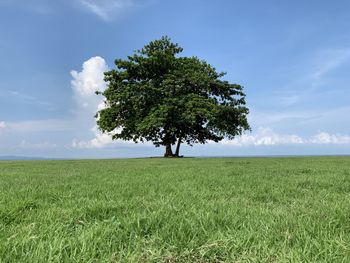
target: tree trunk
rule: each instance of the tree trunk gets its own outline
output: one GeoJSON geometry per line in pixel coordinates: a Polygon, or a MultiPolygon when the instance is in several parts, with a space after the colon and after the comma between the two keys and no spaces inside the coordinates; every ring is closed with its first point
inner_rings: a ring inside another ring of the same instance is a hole
{"type": "Polygon", "coordinates": [[[165,157],[172,157],[174,156],[172,150],[171,145],[172,144],[168,143],[165,145],[166,149],[164,156],[165,157]]]}
{"type": "Polygon", "coordinates": [[[179,157],[179,150],[180,152],[181,139],[183,138],[179,137],[178,140],[176,148],[175,155],[173,156],[179,157]]]}

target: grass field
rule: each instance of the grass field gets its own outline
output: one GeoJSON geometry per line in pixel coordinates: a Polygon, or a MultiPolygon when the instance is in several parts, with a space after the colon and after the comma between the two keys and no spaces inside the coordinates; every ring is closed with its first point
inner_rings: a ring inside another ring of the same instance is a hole
{"type": "Polygon", "coordinates": [[[0,262],[350,262],[350,157],[309,157],[300,158],[212,158],[100,160],[58,161],[0,161],[0,262]]]}

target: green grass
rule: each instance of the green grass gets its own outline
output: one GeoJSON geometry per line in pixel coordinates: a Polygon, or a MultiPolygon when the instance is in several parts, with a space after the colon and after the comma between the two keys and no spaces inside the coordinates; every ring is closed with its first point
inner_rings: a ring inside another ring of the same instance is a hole
{"type": "Polygon", "coordinates": [[[0,262],[350,262],[350,157],[345,157],[273,158],[168,159],[92,160],[70,161],[0,161],[0,262]]]}

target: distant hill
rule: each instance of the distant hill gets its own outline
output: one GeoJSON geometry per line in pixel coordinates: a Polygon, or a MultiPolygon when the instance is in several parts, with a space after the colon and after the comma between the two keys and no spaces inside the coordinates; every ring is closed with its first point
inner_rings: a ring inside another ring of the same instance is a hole
{"type": "Polygon", "coordinates": [[[41,157],[37,157],[21,156],[0,156],[0,160],[45,160],[46,158],[41,157]]]}

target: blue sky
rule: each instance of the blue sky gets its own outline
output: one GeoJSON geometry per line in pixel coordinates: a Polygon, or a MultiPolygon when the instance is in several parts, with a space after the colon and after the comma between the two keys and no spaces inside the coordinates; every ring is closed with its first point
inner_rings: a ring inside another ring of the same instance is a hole
{"type": "Polygon", "coordinates": [[[67,158],[132,157],[161,155],[164,151],[149,144],[135,144],[128,142],[111,142],[109,136],[98,133],[93,116],[102,100],[92,92],[96,89],[103,89],[102,72],[113,67],[114,58],[124,58],[150,41],[166,34],[184,48],[184,55],[195,55],[206,60],[219,70],[227,72],[226,80],[244,85],[250,112],[249,120],[253,130],[234,140],[182,148],[184,155],[194,155],[350,154],[350,1],[252,1],[208,1],[190,0],[184,1],[148,0],[0,0],[0,155],[19,155],[67,158]]]}

